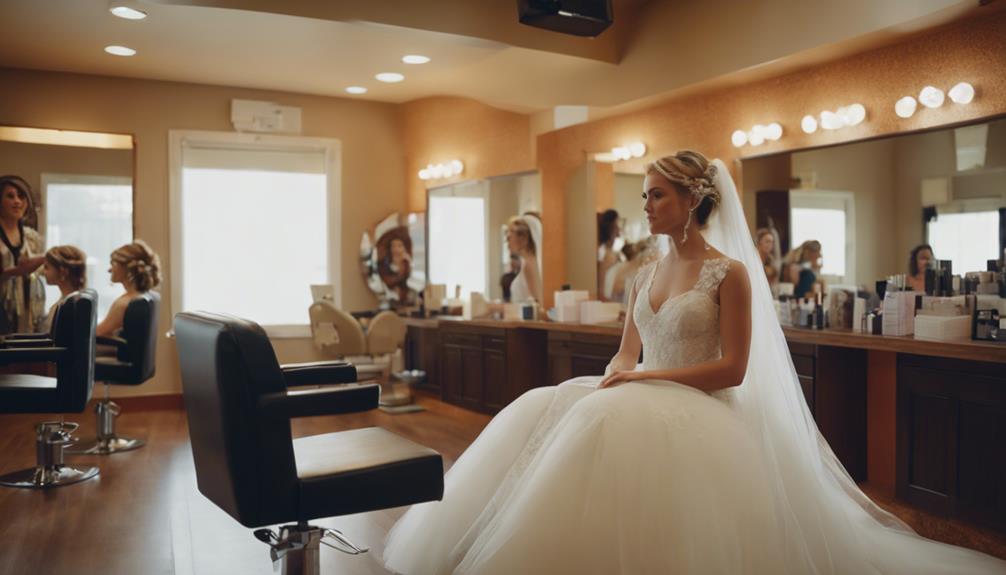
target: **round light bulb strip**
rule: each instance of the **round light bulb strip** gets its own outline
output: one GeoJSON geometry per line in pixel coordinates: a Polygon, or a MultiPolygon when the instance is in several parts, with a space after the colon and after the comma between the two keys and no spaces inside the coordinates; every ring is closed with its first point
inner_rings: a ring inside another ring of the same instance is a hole
{"type": "Polygon", "coordinates": [[[806,115],[801,119],[801,128],[804,133],[809,134],[815,133],[820,128],[826,130],[835,130],[858,125],[865,121],[867,116],[866,108],[861,103],[855,103],[833,110],[824,110],[818,116],[806,115]]]}
{"type": "Polygon", "coordinates": [[[464,170],[464,164],[459,160],[455,159],[444,163],[433,164],[429,164],[424,168],[419,170],[418,175],[421,180],[428,180],[448,178],[460,175],[464,170]]]}
{"type": "Polygon", "coordinates": [[[894,107],[896,115],[904,119],[911,118],[919,108],[919,104],[926,108],[935,109],[940,107],[946,102],[947,96],[955,104],[964,105],[969,104],[974,100],[976,93],[974,86],[967,82],[960,82],[951,87],[946,94],[940,88],[930,85],[923,87],[917,97],[911,96],[905,96],[897,100],[894,107]]]}
{"type": "Polygon", "coordinates": [[[731,140],[734,146],[738,148],[748,145],[757,147],[768,141],[777,141],[783,136],[783,130],[781,125],[777,122],[773,122],[766,125],[756,124],[749,131],[737,130],[732,133],[731,140]]]}

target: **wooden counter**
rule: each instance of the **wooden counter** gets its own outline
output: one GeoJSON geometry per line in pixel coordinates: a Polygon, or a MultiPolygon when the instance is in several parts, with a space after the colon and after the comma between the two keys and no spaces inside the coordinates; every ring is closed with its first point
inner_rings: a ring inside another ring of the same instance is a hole
{"type": "MultiPolygon", "coordinates": [[[[838,330],[818,330],[784,327],[783,332],[788,342],[918,355],[1000,363],[1006,363],[1006,344],[974,341],[938,341],[922,340],[907,336],[888,336],[867,334],[838,330]]],[[[478,327],[514,329],[535,329],[576,334],[590,334],[621,337],[623,324],[616,322],[594,325],[545,321],[495,320],[489,319],[464,320],[456,316],[445,316],[438,318],[407,318],[406,323],[412,327],[437,328],[441,322],[462,323],[478,327]]]]}
{"type": "Polygon", "coordinates": [[[438,327],[442,323],[456,324],[461,323],[479,327],[517,329],[531,329],[602,335],[622,336],[623,323],[612,322],[597,324],[562,323],[558,322],[535,320],[506,320],[482,319],[465,320],[458,316],[442,316],[435,318],[406,318],[406,324],[410,326],[430,328],[438,327]]]}

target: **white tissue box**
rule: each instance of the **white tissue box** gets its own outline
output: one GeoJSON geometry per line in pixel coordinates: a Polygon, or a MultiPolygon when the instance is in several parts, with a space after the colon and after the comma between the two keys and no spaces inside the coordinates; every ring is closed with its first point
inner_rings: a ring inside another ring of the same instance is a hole
{"type": "Polygon", "coordinates": [[[914,338],[940,341],[969,340],[971,336],[971,316],[953,316],[919,315],[914,318],[914,338]]]}
{"type": "Polygon", "coordinates": [[[621,309],[621,304],[616,302],[584,301],[579,304],[579,319],[581,324],[594,324],[608,322],[614,322],[618,320],[621,309]]]}
{"type": "Polygon", "coordinates": [[[554,291],[554,304],[556,308],[568,305],[576,306],[581,302],[589,299],[589,292],[585,290],[567,290],[563,291],[554,291]]]}

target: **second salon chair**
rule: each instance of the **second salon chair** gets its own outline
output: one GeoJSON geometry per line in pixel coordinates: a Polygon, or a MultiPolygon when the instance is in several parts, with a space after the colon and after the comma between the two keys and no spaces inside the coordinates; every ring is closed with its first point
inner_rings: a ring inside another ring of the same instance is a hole
{"type": "Polygon", "coordinates": [[[154,376],[160,300],[159,293],[150,291],[132,300],[128,305],[124,314],[123,327],[119,337],[97,337],[97,343],[105,348],[114,350],[114,355],[99,355],[95,360],[95,380],[104,384],[104,398],[96,402],[95,409],[97,415],[96,436],[75,446],[66,452],[80,454],[107,454],[135,449],[145,444],[144,439],[119,437],[116,430],[116,418],[121,414],[121,408],[109,398],[109,385],[123,385],[134,386],[142,384],[154,376]]]}

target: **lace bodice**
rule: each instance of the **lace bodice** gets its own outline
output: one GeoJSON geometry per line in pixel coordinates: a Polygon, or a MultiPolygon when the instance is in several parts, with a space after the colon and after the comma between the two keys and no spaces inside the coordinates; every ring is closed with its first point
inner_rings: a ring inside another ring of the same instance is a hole
{"type": "Polygon", "coordinates": [[[633,316],[643,344],[643,370],[669,369],[688,366],[720,358],[720,353],[718,288],[729,268],[731,260],[727,258],[705,260],[700,271],[698,280],[692,289],[664,301],[657,310],[652,309],[650,302],[650,290],[656,270],[656,263],[652,263],[638,273],[638,277],[644,282],[637,293],[633,316]]]}

